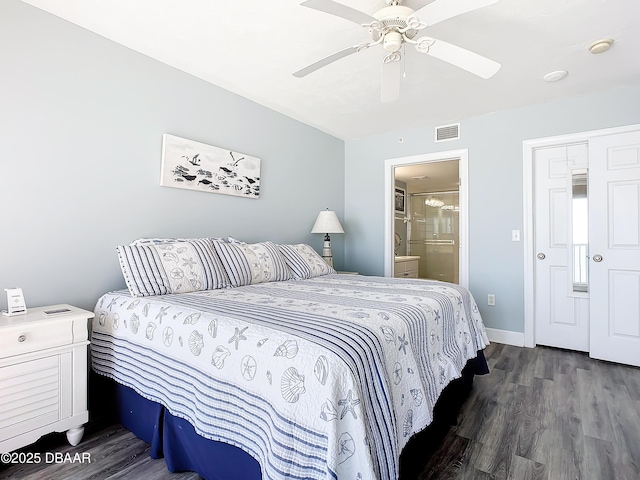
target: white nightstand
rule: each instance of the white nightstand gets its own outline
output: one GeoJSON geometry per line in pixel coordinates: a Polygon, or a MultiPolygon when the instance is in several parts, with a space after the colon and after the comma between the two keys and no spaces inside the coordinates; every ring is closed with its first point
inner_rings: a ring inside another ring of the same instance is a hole
{"type": "Polygon", "coordinates": [[[32,443],[46,433],[67,431],[67,438],[70,444],[78,445],[84,432],[84,424],[88,421],[87,398],[87,373],[88,320],[94,317],[94,313],[68,305],[55,305],[28,309],[27,314],[10,317],[0,316],[0,453],[9,452],[32,443]],[[68,311],[46,315],[45,311],[67,309],[68,311]]]}

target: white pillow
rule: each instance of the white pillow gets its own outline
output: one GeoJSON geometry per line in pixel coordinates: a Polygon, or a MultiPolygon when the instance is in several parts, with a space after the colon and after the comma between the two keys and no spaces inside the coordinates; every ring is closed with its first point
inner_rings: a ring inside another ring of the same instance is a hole
{"type": "Polygon", "coordinates": [[[212,247],[212,242],[208,239],[200,239],[180,242],[140,245],[125,245],[117,246],[117,251],[124,278],[131,295],[136,297],[188,292],[229,287],[229,281],[225,270],[212,247]]]}
{"type": "Polygon", "coordinates": [[[265,242],[252,244],[212,242],[214,247],[227,274],[231,285],[236,287],[246,285],[268,282],[290,280],[292,277],[285,261],[276,245],[271,242],[265,242]]]}
{"type": "Polygon", "coordinates": [[[297,244],[295,245],[278,245],[279,250],[286,262],[295,279],[307,279],[319,276],[337,273],[334,269],[326,263],[322,257],[310,246],[306,244],[297,244]]]}

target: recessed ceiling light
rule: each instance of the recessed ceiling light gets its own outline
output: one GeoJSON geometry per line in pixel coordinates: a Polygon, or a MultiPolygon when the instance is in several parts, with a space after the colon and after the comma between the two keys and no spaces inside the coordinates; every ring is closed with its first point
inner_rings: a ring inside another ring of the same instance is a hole
{"type": "Polygon", "coordinates": [[[559,71],[554,71],[544,75],[543,80],[546,82],[556,82],[565,78],[568,74],[568,72],[564,70],[557,70],[559,71]]]}
{"type": "Polygon", "coordinates": [[[415,176],[411,177],[412,179],[417,180],[422,180],[426,178],[429,178],[425,175],[421,175],[423,176],[415,176]]]}
{"type": "Polygon", "coordinates": [[[614,41],[613,39],[609,38],[604,38],[592,43],[589,47],[589,51],[593,54],[597,54],[605,52],[610,49],[614,41]]]}

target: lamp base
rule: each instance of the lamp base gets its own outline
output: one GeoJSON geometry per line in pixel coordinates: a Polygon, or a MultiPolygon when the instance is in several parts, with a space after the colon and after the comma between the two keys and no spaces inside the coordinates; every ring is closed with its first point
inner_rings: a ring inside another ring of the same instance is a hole
{"type": "Polygon", "coordinates": [[[329,266],[333,267],[333,263],[331,245],[331,244],[328,233],[325,237],[323,245],[322,257],[329,266]]]}

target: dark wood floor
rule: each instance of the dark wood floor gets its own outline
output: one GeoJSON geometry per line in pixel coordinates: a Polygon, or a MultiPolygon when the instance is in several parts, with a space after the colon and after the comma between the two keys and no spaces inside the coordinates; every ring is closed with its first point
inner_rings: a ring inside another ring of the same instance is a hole
{"type": "MultiPolygon", "coordinates": [[[[442,445],[433,455],[419,476],[419,480],[482,480],[486,479],[543,480],[638,480],[640,476],[640,369],[590,359],[586,354],[541,347],[529,349],[493,344],[485,351],[491,371],[491,375],[476,377],[473,389],[458,418],[458,424],[450,429],[442,445]]],[[[63,436],[50,438],[40,444],[40,452],[90,453],[91,463],[52,465],[13,465],[0,471],[0,479],[40,480],[47,479],[139,479],[168,480],[200,479],[195,473],[170,474],[166,469],[163,460],[151,460],[148,455],[148,446],[120,426],[113,426],[88,434],[77,448],[62,444],[63,436]]]]}

